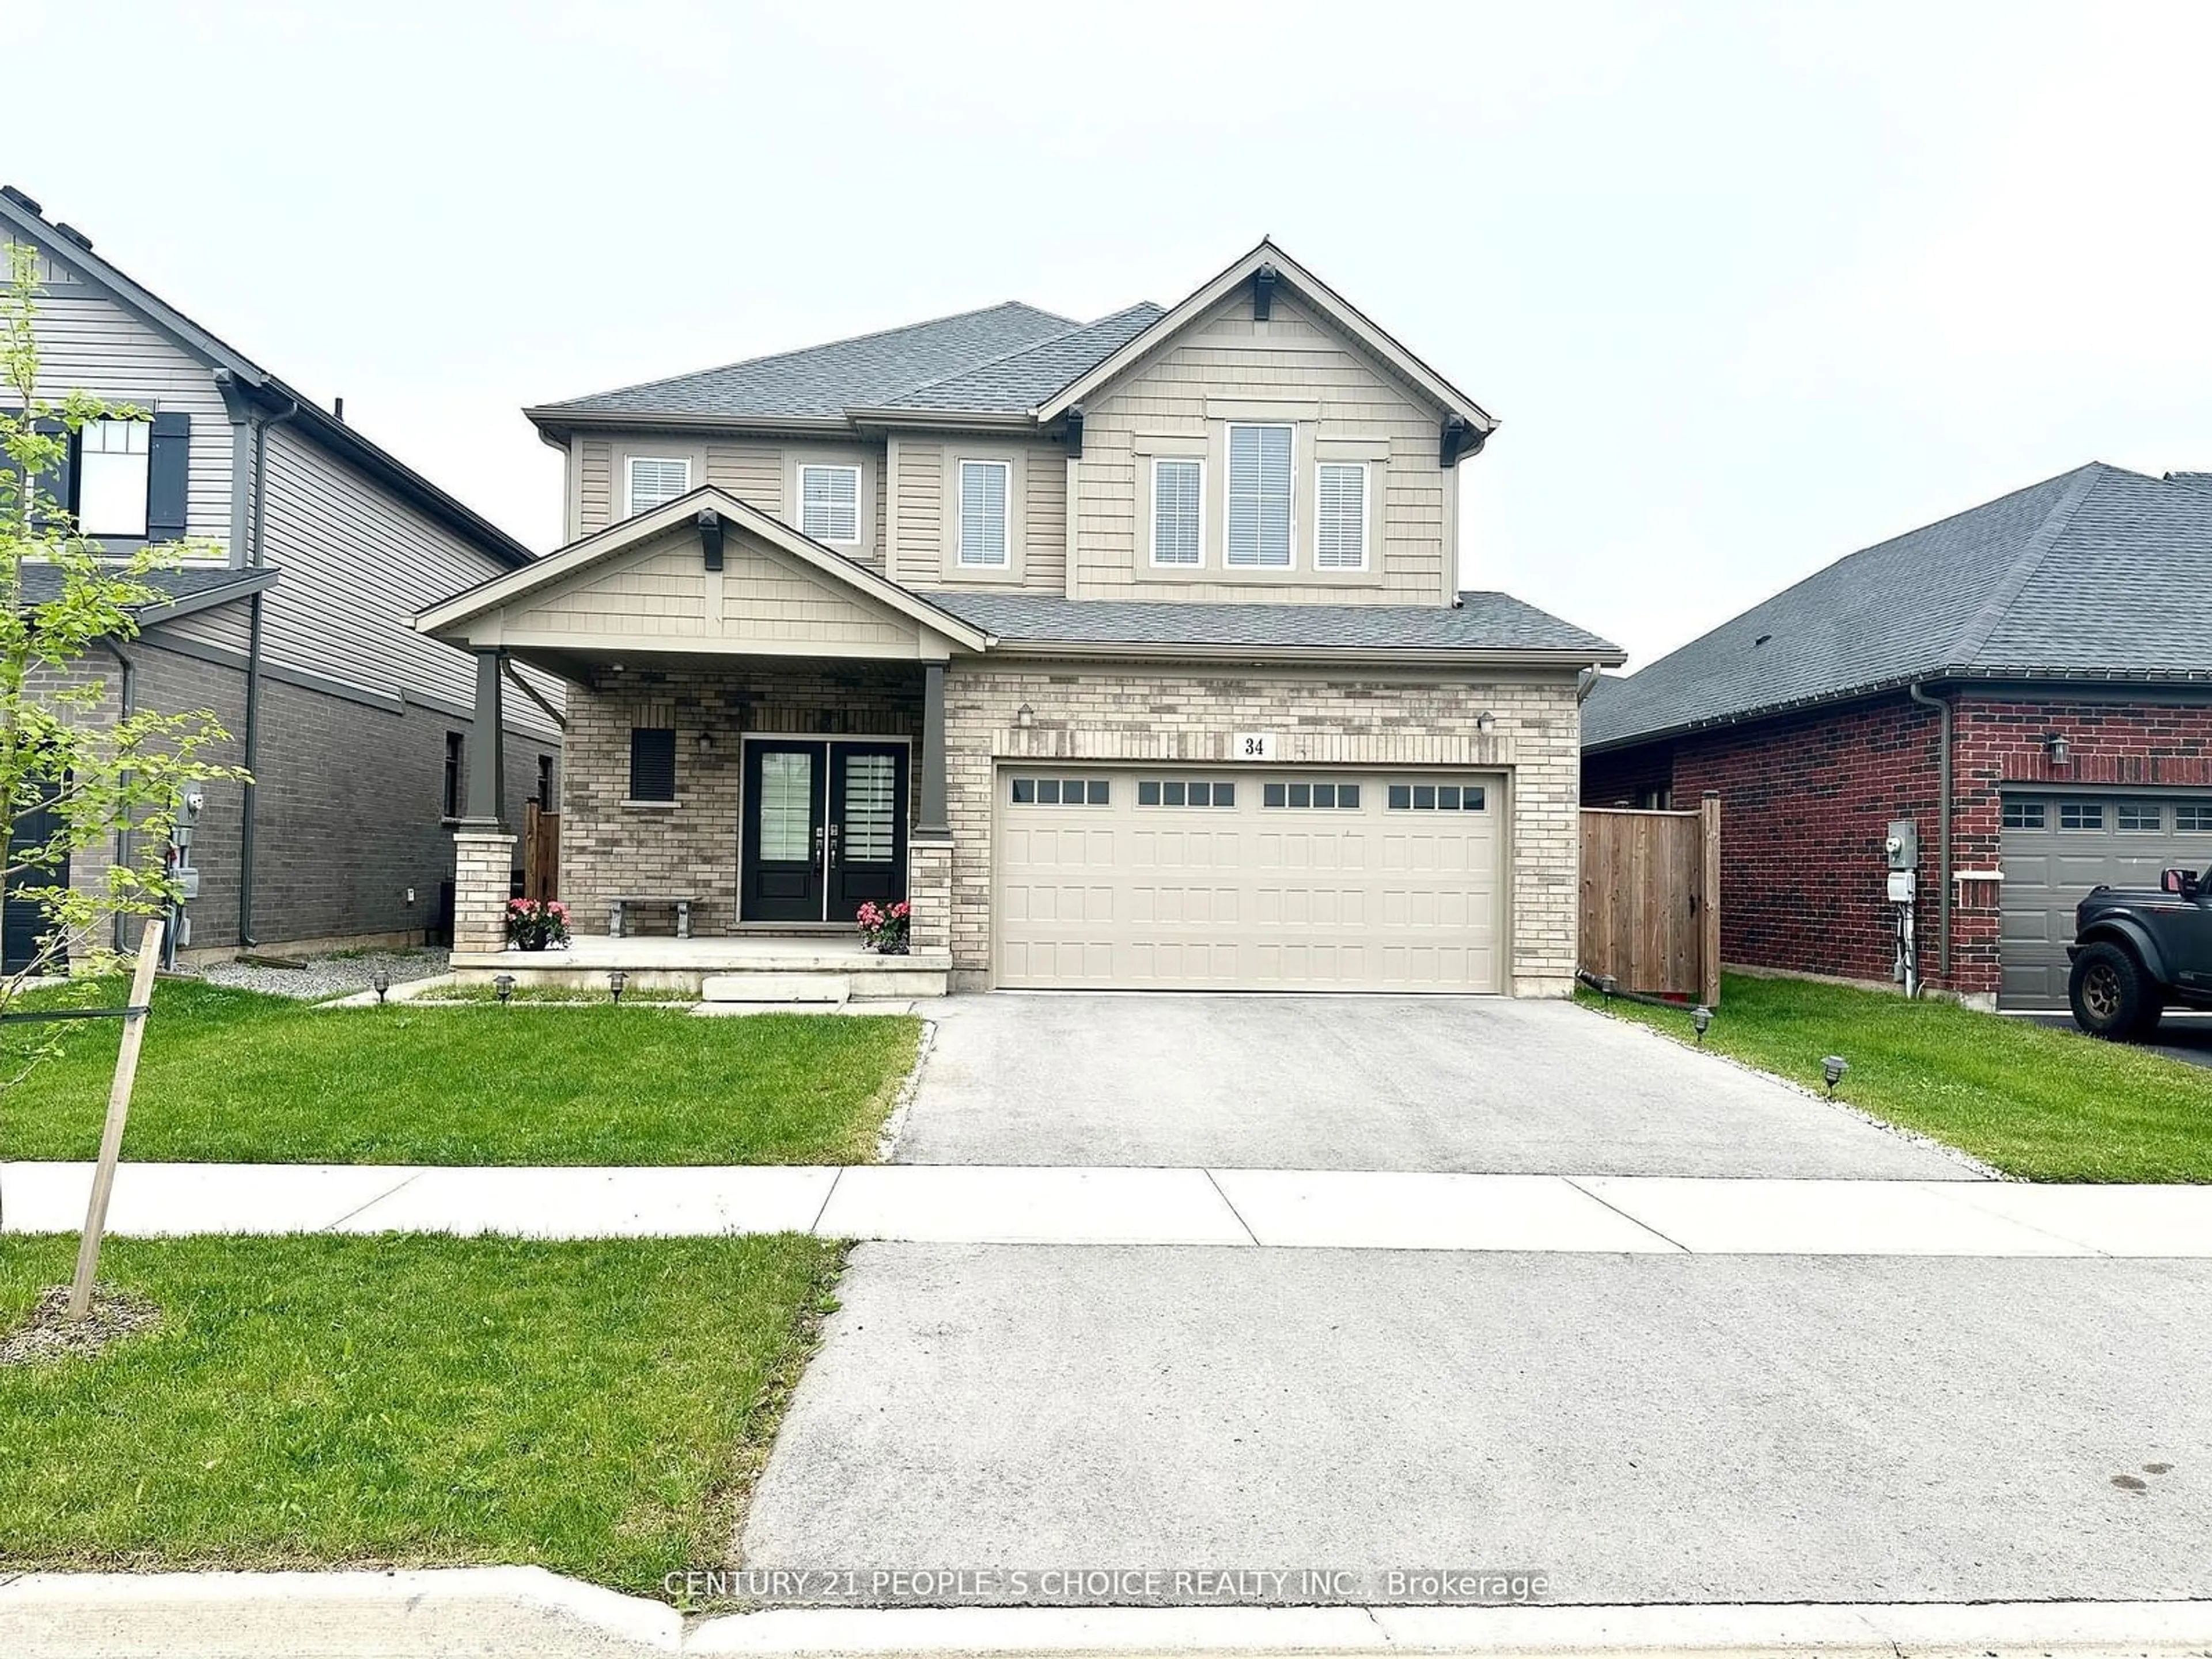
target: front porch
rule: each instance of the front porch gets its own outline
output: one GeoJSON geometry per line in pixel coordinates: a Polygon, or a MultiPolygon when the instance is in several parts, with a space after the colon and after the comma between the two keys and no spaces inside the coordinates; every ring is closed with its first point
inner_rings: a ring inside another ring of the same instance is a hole
{"type": "Polygon", "coordinates": [[[877,955],[850,936],[746,935],[683,939],[664,936],[616,938],[586,933],[574,936],[566,948],[538,951],[457,948],[451,959],[455,981],[464,985],[489,985],[501,975],[512,975],[519,986],[609,990],[611,972],[624,973],[624,989],[685,992],[710,1002],[836,1002],[884,998],[910,999],[940,997],[947,993],[952,958],[947,950],[915,950],[905,955],[877,955]]]}

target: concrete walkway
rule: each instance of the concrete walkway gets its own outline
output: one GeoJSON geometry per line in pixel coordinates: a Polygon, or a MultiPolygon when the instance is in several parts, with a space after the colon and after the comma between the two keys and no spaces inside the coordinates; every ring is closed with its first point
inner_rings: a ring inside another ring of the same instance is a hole
{"type": "MultiPolygon", "coordinates": [[[[1183,1169],[921,1166],[669,1168],[491,1168],[126,1164],[118,1173],[109,1224],[115,1235],[423,1231],[568,1238],[795,1232],[862,1240],[940,1244],[1160,1245],[1646,1254],[2029,1257],[2033,1256],[2212,1258],[2212,1187],[2033,1185],[2006,1182],[1183,1169]]],[[[70,1231],[82,1224],[92,1170],[88,1164],[0,1164],[6,1232],[70,1231]]]]}

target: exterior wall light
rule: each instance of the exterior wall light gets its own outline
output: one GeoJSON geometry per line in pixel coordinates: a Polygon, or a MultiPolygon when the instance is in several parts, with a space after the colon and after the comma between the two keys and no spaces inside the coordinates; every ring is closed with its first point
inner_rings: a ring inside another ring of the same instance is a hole
{"type": "Polygon", "coordinates": [[[2045,744],[2049,760],[2053,765],[2063,766],[2069,763],[2070,750],[2068,740],[2063,734],[2053,732],[2045,737],[2045,744]]]}
{"type": "Polygon", "coordinates": [[[1822,1065],[1828,1093],[1832,1096],[1838,1085],[1849,1068],[1848,1061],[1840,1055],[1830,1055],[1823,1059],[1822,1065]]]}
{"type": "Polygon", "coordinates": [[[609,971],[608,979],[611,1001],[618,1005],[626,983],[626,972],[618,969],[609,971]]]}
{"type": "Polygon", "coordinates": [[[1494,714],[1487,709],[1478,714],[1475,723],[1479,733],[1486,736],[1494,732],[1497,722],[1494,714]]]}
{"type": "Polygon", "coordinates": [[[1015,719],[1017,726],[1022,729],[1030,729],[1034,724],[1034,711],[1025,701],[1017,710],[1015,719]]]}
{"type": "Polygon", "coordinates": [[[387,974],[380,970],[372,976],[371,986],[379,1004],[384,1004],[390,987],[390,981],[387,974]]]}
{"type": "Polygon", "coordinates": [[[509,1003],[515,990],[517,982],[514,975],[502,973],[495,977],[493,983],[495,994],[500,1003],[504,1006],[509,1003]]]}
{"type": "Polygon", "coordinates": [[[697,735],[696,741],[697,749],[702,755],[711,753],[715,746],[713,734],[710,731],[702,730],[697,735]]]}
{"type": "Polygon", "coordinates": [[[1711,1023],[1713,1017],[1711,1008],[1700,1005],[1693,1008],[1690,1016],[1698,1042],[1701,1045],[1703,1039],[1711,1023]]]}

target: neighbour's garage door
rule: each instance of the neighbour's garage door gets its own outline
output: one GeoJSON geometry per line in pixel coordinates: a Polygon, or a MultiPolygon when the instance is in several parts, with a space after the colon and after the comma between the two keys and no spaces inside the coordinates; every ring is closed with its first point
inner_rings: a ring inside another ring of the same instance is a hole
{"type": "Polygon", "coordinates": [[[1003,987],[1487,992],[1501,989],[1504,780],[1501,775],[1340,772],[1243,768],[1003,769],[997,780],[996,981],[1003,987]]]}
{"type": "Polygon", "coordinates": [[[2000,1005],[2018,1009],[2062,1008],[2067,1005],[2068,945],[2073,937],[2075,905],[2099,884],[2155,887],[2161,869],[2176,865],[2202,870],[2212,862],[2212,798],[2138,794],[2066,795],[2007,792],[2003,799],[2000,1005]]]}

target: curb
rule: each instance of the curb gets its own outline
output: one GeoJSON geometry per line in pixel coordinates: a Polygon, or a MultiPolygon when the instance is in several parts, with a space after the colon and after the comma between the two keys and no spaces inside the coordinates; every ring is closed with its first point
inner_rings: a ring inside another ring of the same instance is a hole
{"type": "Polygon", "coordinates": [[[1044,1655],[1232,1654],[1243,1656],[1397,1652],[1492,1656],[1607,1653],[1680,1656],[1782,1653],[1879,1656],[2175,1655],[2212,1652],[2212,1601],[1863,1604],[1670,1604],[1642,1606],[1048,1607],[779,1609],[686,1620],[672,1607],[530,1566],[384,1571],[33,1574],[0,1582],[0,1650],[16,1659],[287,1659],[303,1654],[415,1659],[464,1652],[486,1659],[605,1659],[647,1655],[741,1655],[760,1659],[948,1659],[1044,1655]]]}

